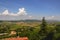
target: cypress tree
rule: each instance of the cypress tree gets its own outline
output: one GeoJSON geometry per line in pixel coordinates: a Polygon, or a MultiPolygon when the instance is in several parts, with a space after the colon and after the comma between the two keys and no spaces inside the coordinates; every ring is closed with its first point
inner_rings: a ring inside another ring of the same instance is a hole
{"type": "Polygon", "coordinates": [[[46,29],[47,25],[45,19],[45,17],[43,17],[41,27],[40,26],[41,30],[39,31],[40,35],[42,35],[46,34],[47,30],[46,29]]]}
{"type": "Polygon", "coordinates": [[[45,17],[43,17],[42,22],[40,27],[40,31],[38,32],[40,39],[41,39],[45,38],[47,34],[47,30],[46,29],[47,25],[45,19],[45,17]]]}

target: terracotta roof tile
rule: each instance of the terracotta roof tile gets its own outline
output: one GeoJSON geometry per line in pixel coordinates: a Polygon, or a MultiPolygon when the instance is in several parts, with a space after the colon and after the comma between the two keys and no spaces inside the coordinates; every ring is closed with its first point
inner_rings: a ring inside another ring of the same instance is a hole
{"type": "Polygon", "coordinates": [[[28,38],[26,37],[19,37],[15,38],[7,38],[4,40],[28,40],[28,38]]]}

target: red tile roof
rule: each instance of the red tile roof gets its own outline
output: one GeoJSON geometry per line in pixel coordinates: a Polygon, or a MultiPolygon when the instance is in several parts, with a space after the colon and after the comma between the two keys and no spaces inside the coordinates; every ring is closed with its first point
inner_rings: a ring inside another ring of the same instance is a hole
{"type": "Polygon", "coordinates": [[[3,40],[28,40],[28,38],[26,37],[18,37],[16,38],[7,38],[3,40]]]}

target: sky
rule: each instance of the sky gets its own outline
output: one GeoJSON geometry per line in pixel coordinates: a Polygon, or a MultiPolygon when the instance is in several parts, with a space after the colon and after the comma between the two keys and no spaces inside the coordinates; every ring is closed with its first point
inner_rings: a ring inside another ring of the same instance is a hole
{"type": "Polygon", "coordinates": [[[0,0],[0,20],[16,20],[29,19],[37,19],[38,20],[43,18],[41,17],[44,17],[48,20],[60,20],[60,0],[0,0]]]}

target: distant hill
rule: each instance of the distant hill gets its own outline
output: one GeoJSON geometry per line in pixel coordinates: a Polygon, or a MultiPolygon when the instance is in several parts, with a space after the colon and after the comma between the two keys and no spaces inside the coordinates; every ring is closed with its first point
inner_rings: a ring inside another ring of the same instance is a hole
{"type": "Polygon", "coordinates": [[[0,22],[41,22],[41,20],[0,20],[0,22]]]}
{"type": "MultiPolygon", "coordinates": [[[[32,20],[29,19],[25,20],[0,20],[0,22],[41,22],[41,20],[32,20]]],[[[56,20],[45,20],[50,23],[53,22],[60,22],[60,21],[56,20]]]]}

